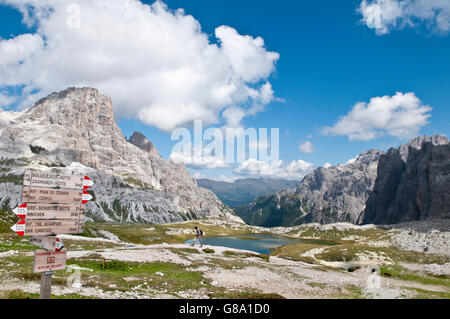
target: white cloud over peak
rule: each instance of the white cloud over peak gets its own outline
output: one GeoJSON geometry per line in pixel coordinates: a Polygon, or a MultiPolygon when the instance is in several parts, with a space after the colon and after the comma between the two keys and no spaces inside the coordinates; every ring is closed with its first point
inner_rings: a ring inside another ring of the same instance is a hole
{"type": "Polygon", "coordinates": [[[248,159],[240,164],[239,167],[235,168],[233,172],[240,175],[247,175],[263,177],[281,178],[294,180],[298,180],[302,178],[307,174],[313,171],[315,165],[311,163],[306,162],[302,160],[295,160],[290,163],[286,163],[281,160],[276,161],[272,162],[267,162],[261,161],[254,159],[248,159]]]}
{"type": "Polygon", "coordinates": [[[265,105],[274,100],[274,93],[268,78],[274,70],[280,54],[266,50],[263,38],[239,34],[236,30],[228,26],[219,26],[215,31],[216,45],[201,29],[200,23],[181,9],[172,11],[160,0],[148,6],[137,0],[73,0],[69,2],[60,0],[0,0],[0,4],[12,5],[22,12],[24,23],[37,26],[35,32],[0,41],[0,89],[25,87],[18,97],[14,95],[8,97],[21,102],[21,108],[31,106],[37,99],[70,86],[88,86],[95,87],[112,98],[117,116],[138,119],[145,123],[166,131],[187,124],[193,120],[203,120],[205,125],[230,121],[238,124],[244,117],[262,111],[265,105]]]}
{"type": "Polygon", "coordinates": [[[315,151],[314,146],[311,142],[307,141],[304,143],[299,145],[299,151],[304,154],[309,154],[314,152],[315,151]]]}
{"type": "Polygon", "coordinates": [[[334,166],[331,164],[332,163],[326,162],[323,167],[325,168],[329,168],[334,166]]]}
{"type": "Polygon", "coordinates": [[[446,0],[363,0],[357,11],[363,16],[361,21],[370,28],[375,30],[378,35],[387,34],[393,29],[402,28],[406,26],[412,27],[416,27],[420,25],[424,25],[436,32],[443,33],[448,33],[450,30],[450,1],[446,0]]]}
{"type": "Polygon", "coordinates": [[[211,154],[208,149],[197,148],[191,143],[187,143],[185,147],[181,149],[176,150],[172,150],[168,160],[178,164],[183,164],[191,168],[198,169],[208,169],[225,168],[230,167],[223,155],[217,154],[211,154]]]}
{"type": "Polygon", "coordinates": [[[410,138],[416,136],[421,128],[428,124],[428,119],[431,115],[431,107],[423,104],[421,100],[416,97],[414,93],[408,93],[404,94],[399,92],[392,96],[387,96],[371,98],[369,103],[363,102],[357,103],[345,116],[341,116],[333,127],[326,127],[322,129],[322,133],[329,135],[346,135],[351,140],[370,140],[388,134],[400,138],[410,138]]]}

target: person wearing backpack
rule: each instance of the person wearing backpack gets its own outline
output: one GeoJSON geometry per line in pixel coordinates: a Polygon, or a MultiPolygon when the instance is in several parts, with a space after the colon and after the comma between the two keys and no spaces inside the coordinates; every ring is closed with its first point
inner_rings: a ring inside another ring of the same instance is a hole
{"type": "Polygon", "coordinates": [[[196,226],[195,225],[196,236],[193,240],[193,244],[192,242],[191,246],[194,246],[196,241],[197,240],[198,240],[200,244],[200,249],[202,246],[202,241],[201,237],[203,236],[203,231],[201,230],[196,226]]]}

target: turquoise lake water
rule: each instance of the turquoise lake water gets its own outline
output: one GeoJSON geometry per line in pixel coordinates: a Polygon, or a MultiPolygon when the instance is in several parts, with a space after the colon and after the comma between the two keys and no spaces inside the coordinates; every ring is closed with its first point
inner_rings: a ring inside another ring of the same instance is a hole
{"type": "MultiPolygon", "coordinates": [[[[280,236],[257,234],[252,234],[250,235],[228,236],[218,237],[203,238],[203,245],[220,246],[251,251],[262,254],[270,254],[271,251],[283,245],[304,243],[313,244],[333,245],[333,242],[322,241],[318,240],[298,239],[292,239],[280,236]]],[[[187,244],[192,244],[193,238],[184,242],[187,244]]],[[[196,241],[196,246],[198,246],[198,241],[196,241]]]]}

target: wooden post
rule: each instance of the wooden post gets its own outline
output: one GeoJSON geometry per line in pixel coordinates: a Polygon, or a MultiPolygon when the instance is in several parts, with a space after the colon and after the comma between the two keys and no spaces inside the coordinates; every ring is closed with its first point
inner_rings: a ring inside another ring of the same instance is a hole
{"type": "Polygon", "coordinates": [[[51,285],[53,272],[51,271],[47,271],[49,272],[43,272],[41,276],[41,282],[40,295],[40,299],[50,299],[51,295],[51,285]]]}

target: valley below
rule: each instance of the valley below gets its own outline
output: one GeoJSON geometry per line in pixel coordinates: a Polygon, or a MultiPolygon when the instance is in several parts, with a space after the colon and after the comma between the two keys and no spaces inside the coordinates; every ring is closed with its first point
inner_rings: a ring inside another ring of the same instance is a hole
{"type": "MultiPolygon", "coordinates": [[[[189,299],[230,298],[289,298],[390,298],[450,298],[450,219],[413,222],[388,226],[370,225],[358,226],[347,223],[339,223],[324,225],[312,224],[290,227],[265,228],[219,219],[203,219],[194,221],[159,225],[118,225],[88,222],[83,235],[61,235],[68,252],[66,269],[53,273],[52,298],[101,298],[105,299],[114,298],[185,298],[189,299]],[[194,225],[203,230],[206,238],[210,237],[242,235],[244,240],[255,240],[254,234],[281,236],[292,239],[305,239],[305,242],[281,246],[271,251],[270,255],[226,247],[206,245],[193,247],[183,242],[194,237],[194,225]]],[[[35,248],[28,243],[28,239],[6,231],[6,224],[0,236],[0,298],[39,298],[40,275],[32,272],[33,256],[35,248]]]]}

